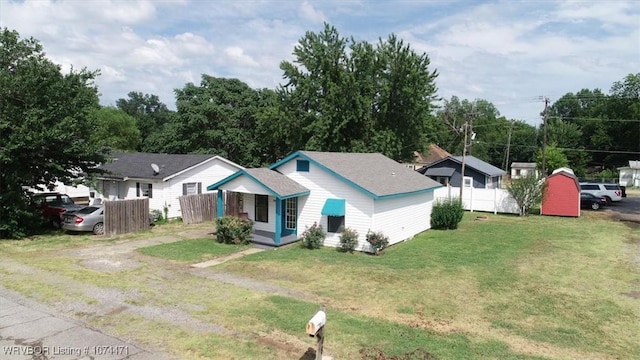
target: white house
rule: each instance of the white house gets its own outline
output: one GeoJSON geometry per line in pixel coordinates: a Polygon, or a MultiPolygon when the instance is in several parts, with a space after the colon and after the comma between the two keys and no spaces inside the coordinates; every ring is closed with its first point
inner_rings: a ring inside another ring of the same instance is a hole
{"type": "Polygon", "coordinates": [[[636,187],[640,186],[640,160],[635,161],[629,160],[629,166],[623,167],[618,168],[619,172],[619,185],[623,186],[632,187],[630,186],[636,187]]]}
{"type": "Polygon", "coordinates": [[[96,188],[97,192],[96,197],[107,200],[126,199],[148,197],[150,209],[162,211],[167,207],[169,218],[181,216],[181,212],[178,197],[184,195],[201,193],[206,190],[202,184],[207,184],[214,180],[221,180],[244,168],[220,156],[210,155],[179,154],[135,153],[112,153],[113,161],[102,165],[99,168],[107,172],[98,177],[96,188]]]}
{"type": "MultiPolygon", "coordinates": [[[[340,233],[346,226],[355,230],[359,233],[358,251],[371,251],[365,237],[368,231],[380,231],[389,237],[390,244],[402,241],[430,228],[430,218],[435,189],[442,185],[381,154],[375,153],[343,153],[298,151],[267,168],[241,170],[230,176],[207,187],[208,190],[223,190],[243,193],[244,212],[254,223],[253,241],[277,246],[296,241],[307,227],[317,224],[321,225],[327,234],[324,245],[338,247],[340,233]]],[[[222,192],[218,192],[218,214],[222,214],[222,192]]]]}
{"type": "Polygon", "coordinates": [[[517,179],[525,177],[532,175],[538,176],[539,172],[538,172],[536,163],[524,162],[513,162],[511,165],[511,173],[510,175],[511,179],[517,179]]]}

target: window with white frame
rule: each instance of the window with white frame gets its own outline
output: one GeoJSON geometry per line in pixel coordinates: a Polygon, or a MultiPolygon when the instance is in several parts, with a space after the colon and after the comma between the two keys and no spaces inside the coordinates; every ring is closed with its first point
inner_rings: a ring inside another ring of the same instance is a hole
{"type": "Polygon", "coordinates": [[[152,188],[152,184],[148,183],[136,183],[136,196],[139,197],[146,197],[151,198],[153,197],[152,188]]]}
{"type": "Polygon", "coordinates": [[[202,192],[202,183],[200,182],[193,182],[189,183],[183,183],[183,195],[188,195],[201,194],[202,192]]]}

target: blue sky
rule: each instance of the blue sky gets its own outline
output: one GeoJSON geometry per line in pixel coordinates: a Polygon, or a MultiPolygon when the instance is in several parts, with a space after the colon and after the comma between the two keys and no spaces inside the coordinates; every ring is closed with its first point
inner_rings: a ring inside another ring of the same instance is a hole
{"type": "Polygon", "coordinates": [[[438,70],[438,95],[447,98],[485,99],[492,102],[504,116],[538,125],[543,104],[538,96],[547,96],[553,101],[568,92],[576,92],[583,88],[609,90],[612,83],[640,70],[640,1],[441,1],[255,0],[217,1],[193,0],[127,1],[100,0],[14,1],[0,0],[0,26],[16,30],[24,37],[34,37],[41,41],[49,58],[64,67],[100,69],[101,75],[96,82],[101,93],[101,104],[111,105],[131,91],[157,94],[169,107],[174,108],[173,90],[190,82],[199,83],[201,74],[237,78],[256,88],[274,88],[282,81],[281,60],[291,60],[293,47],[306,31],[321,31],[324,21],[336,26],[342,36],[373,42],[394,33],[412,46],[415,51],[428,54],[432,68],[438,70]]]}

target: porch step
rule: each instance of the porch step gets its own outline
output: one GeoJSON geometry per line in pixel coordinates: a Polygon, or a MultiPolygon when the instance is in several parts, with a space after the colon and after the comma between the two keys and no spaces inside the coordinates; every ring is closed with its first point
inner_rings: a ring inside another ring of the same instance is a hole
{"type": "Polygon", "coordinates": [[[198,268],[204,268],[212,266],[218,265],[225,262],[236,259],[255,253],[259,252],[264,251],[264,249],[254,248],[250,248],[245,250],[232,254],[214,259],[200,263],[192,264],[191,267],[198,268]]]}

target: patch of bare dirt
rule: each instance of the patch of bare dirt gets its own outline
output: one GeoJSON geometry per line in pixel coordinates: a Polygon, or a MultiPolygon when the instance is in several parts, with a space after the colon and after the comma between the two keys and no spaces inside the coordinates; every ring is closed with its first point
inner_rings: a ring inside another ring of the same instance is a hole
{"type": "Polygon", "coordinates": [[[429,360],[433,360],[437,359],[436,357],[426,351],[422,349],[417,349],[406,353],[401,355],[392,356],[385,354],[382,350],[377,347],[372,348],[364,348],[360,350],[361,358],[364,360],[429,360]]]}

